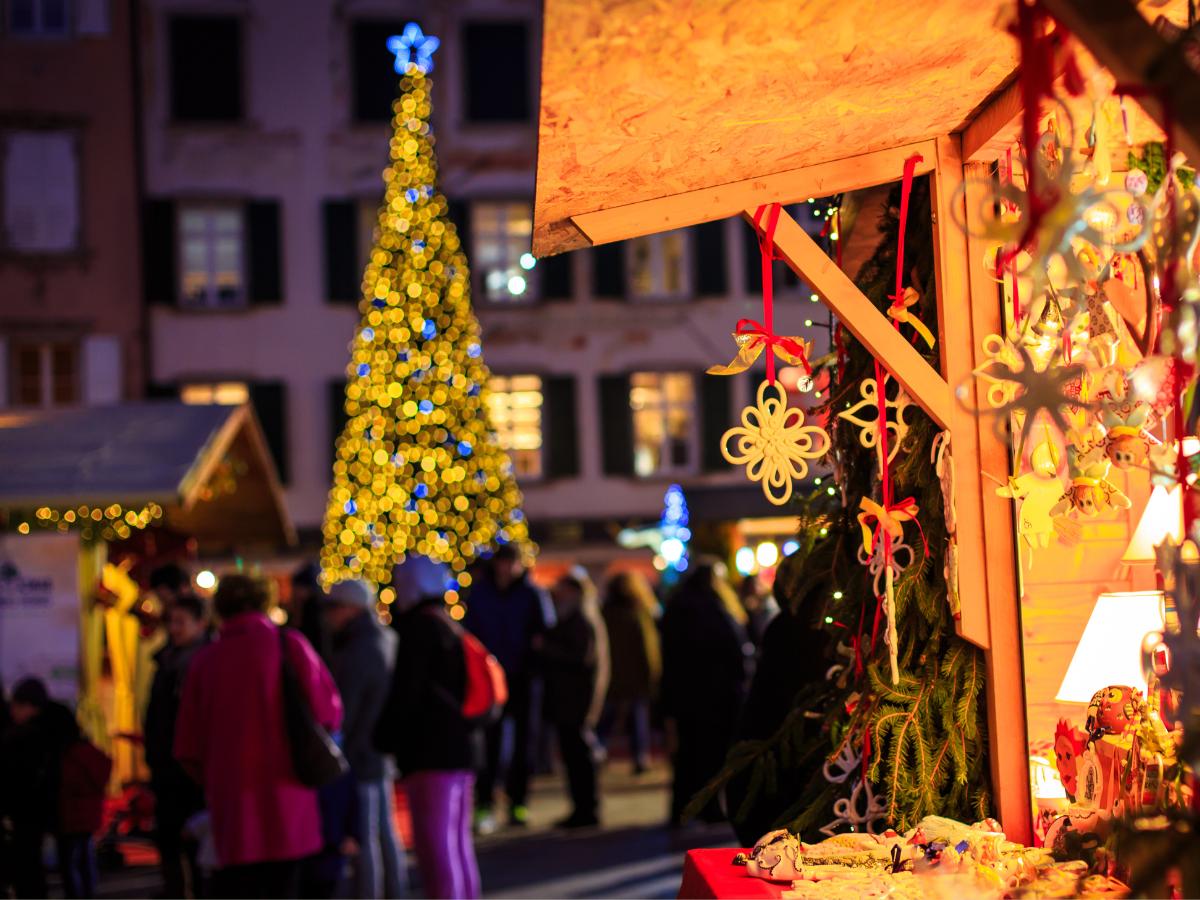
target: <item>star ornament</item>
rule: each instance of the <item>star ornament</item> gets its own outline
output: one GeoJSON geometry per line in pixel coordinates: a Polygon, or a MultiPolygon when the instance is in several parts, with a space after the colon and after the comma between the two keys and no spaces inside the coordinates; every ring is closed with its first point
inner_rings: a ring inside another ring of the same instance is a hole
{"type": "Polygon", "coordinates": [[[1065,435],[1070,427],[1066,414],[1072,407],[1088,410],[1094,409],[1095,405],[1073,395],[1073,388],[1085,372],[1084,367],[1076,365],[1050,366],[1043,371],[1038,371],[1026,346],[1020,345],[1016,348],[1020,365],[1004,373],[1002,379],[1015,385],[1011,401],[997,409],[997,429],[1003,420],[1003,414],[1015,415],[1020,421],[1020,436],[1017,446],[1018,456],[1041,416],[1047,417],[1065,435]]]}
{"type": "Polygon", "coordinates": [[[755,405],[743,409],[740,425],[726,431],[721,440],[721,451],[724,458],[733,465],[745,465],[749,480],[761,482],[765,497],[774,505],[783,505],[791,498],[794,480],[804,479],[808,472],[808,461],[819,458],[829,450],[830,442],[828,434],[818,426],[804,424],[804,413],[800,409],[788,407],[786,393],[780,384],[764,381],[759,386],[755,405]]]}
{"type": "Polygon", "coordinates": [[[432,54],[440,47],[440,41],[437,37],[424,34],[418,23],[410,22],[404,28],[401,34],[389,37],[386,43],[387,49],[395,55],[394,70],[400,75],[406,74],[410,65],[414,65],[423,73],[429,73],[433,67],[432,54]]]}

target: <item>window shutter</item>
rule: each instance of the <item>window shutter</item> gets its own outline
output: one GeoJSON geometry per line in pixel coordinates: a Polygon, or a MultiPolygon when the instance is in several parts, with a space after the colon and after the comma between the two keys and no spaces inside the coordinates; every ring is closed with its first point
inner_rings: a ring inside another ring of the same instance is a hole
{"type": "Polygon", "coordinates": [[[246,216],[249,287],[248,295],[249,301],[254,304],[270,304],[282,302],[281,242],[280,225],[280,204],[273,200],[254,200],[246,204],[246,216]]]}
{"type": "Polygon", "coordinates": [[[604,472],[608,475],[633,475],[633,418],[630,403],[630,380],[627,374],[601,376],[599,380],[602,444],[602,459],[604,472]]]}
{"type": "Polygon", "coordinates": [[[281,381],[252,382],[248,385],[249,396],[276,467],[280,482],[286,485],[289,481],[288,444],[286,406],[286,385],[281,381]]]}
{"type": "Polygon", "coordinates": [[[532,96],[530,73],[531,65],[528,24],[524,22],[482,22],[464,24],[461,37],[465,96],[463,106],[469,122],[525,122],[531,118],[532,96]]]}
{"type": "Polygon", "coordinates": [[[169,80],[172,116],[174,120],[212,122],[241,120],[243,113],[242,56],[241,20],[233,16],[178,15],[170,17],[168,30],[169,50],[169,80]]]}
{"type": "Polygon", "coordinates": [[[145,398],[149,400],[178,400],[180,393],[178,385],[170,382],[151,381],[146,382],[144,389],[145,398]]]}
{"type": "Polygon", "coordinates": [[[700,372],[697,376],[699,386],[700,408],[701,462],[703,471],[720,471],[731,467],[721,454],[721,438],[731,425],[731,379],[723,376],[710,376],[700,372]]]}
{"type": "Polygon", "coordinates": [[[343,377],[330,380],[327,387],[329,418],[331,464],[337,460],[336,444],[349,419],[345,409],[346,395],[346,381],[343,377]]]}
{"type": "Polygon", "coordinates": [[[84,337],[82,344],[82,386],[84,403],[89,406],[115,404],[121,400],[123,392],[121,339],[114,335],[94,334],[84,337]]]}
{"type": "Polygon", "coordinates": [[[542,299],[549,301],[570,301],[573,295],[572,288],[572,255],[565,253],[541,259],[537,262],[536,269],[540,278],[540,290],[542,299]]]}
{"type": "Polygon", "coordinates": [[[593,269],[593,296],[605,298],[624,298],[626,294],[625,251],[623,243],[611,243],[595,247],[591,253],[593,269]]]}
{"type": "Polygon", "coordinates": [[[394,69],[394,59],[386,50],[386,39],[402,32],[406,19],[392,20],[364,20],[354,22],[351,28],[352,72],[352,110],[354,119],[359,122],[386,122],[391,119],[393,102],[397,99],[397,78],[394,69]]]}
{"type": "Polygon", "coordinates": [[[448,217],[455,226],[463,250],[468,256],[468,263],[471,263],[470,222],[470,211],[469,204],[463,200],[453,200],[447,199],[448,206],[447,213],[448,217]]]}
{"type": "Polygon", "coordinates": [[[726,222],[722,220],[697,225],[692,231],[693,272],[696,295],[701,297],[722,296],[728,294],[725,236],[726,222]]]}
{"type": "Polygon", "coordinates": [[[176,276],[176,260],[177,246],[174,202],[167,199],[151,199],[144,202],[142,217],[143,293],[147,303],[174,304],[179,294],[176,276]]]}
{"type": "Polygon", "coordinates": [[[579,471],[578,456],[575,378],[570,376],[548,376],[542,379],[543,397],[543,470],[546,478],[562,478],[577,475],[579,471]]]}
{"type": "Polygon", "coordinates": [[[360,297],[362,276],[357,229],[357,204],[351,199],[330,199],[323,203],[323,220],[325,263],[325,292],[327,301],[339,303],[356,303],[360,297]]]}

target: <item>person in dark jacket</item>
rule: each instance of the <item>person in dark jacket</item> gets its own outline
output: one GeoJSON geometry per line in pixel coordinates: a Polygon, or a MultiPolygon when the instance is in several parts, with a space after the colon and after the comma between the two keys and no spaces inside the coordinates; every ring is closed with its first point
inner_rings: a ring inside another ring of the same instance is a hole
{"type": "Polygon", "coordinates": [[[476,819],[482,833],[494,827],[493,810],[496,783],[502,768],[501,749],[506,728],[511,728],[513,735],[511,757],[508,761],[505,788],[509,803],[509,823],[518,826],[526,824],[528,819],[527,797],[532,750],[535,695],[534,649],[553,622],[553,613],[547,596],[530,581],[520,549],[511,544],[504,544],[481,566],[466,600],[467,613],[463,623],[499,661],[505,672],[509,689],[509,698],[502,720],[491,725],[486,731],[486,760],[476,785],[476,819]]]}
{"type": "Polygon", "coordinates": [[[151,772],[151,788],[155,798],[155,838],[160,856],[164,895],[170,897],[194,897],[197,873],[195,842],[183,839],[184,825],[190,817],[205,807],[202,787],[186,774],[173,755],[175,729],[185,676],[195,653],[208,642],[208,611],[204,601],[188,591],[176,595],[165,616],[169,642],[153,655],[156,665],[144,722],[144,745],[146,762],[151,772]]]}
{"type": "Polygon", "coordinates": [[[480,762],[480,728],[463,716],[462,707],[468,685],[462,630],[446,612],[444,597],[449,578],[446,568],[423,557],[409,556],[393,575],[393,621],[400,639],[392,688],[376,731],[376,746],[394,755],[402,776],[412,814],[413,839],[422,880],[423,897],[473,899],[480,896],[480,883],[471,829],[474,772],[480,762]]]}
{"type": "Polygon", "coordinates": [[[291,576],[290,615],[290,624],[302,633],[324,661],[328,661],[331,653],[331,637],[323,613],[325,595],[320,583],[320,566],[309,561],[296,569],[291,576]]]}
{"type": "Polygon", "coordinates": [[[598,607],[595,588],[584,570],[577,567],[561,577],[552,590],[557,624],[546,634],[540,655],[543,662],[546,681],[546,715],[555,727],[567,776],[573,808],[570,816],[556,824],[566,829],[598,825],[597,782],[597,743],[593,731],[607,687],[609,666],[608,640],[598,607]]]}
{"type": "Polygon", "coordinates": [[[624,726],[628,730],[634,773],[639,775],[648,769],[650,760],[650,706],[658,692],[661,675],[661,645],[656,621],[657,601],[644,575],[631,571],[617,574],[608,583],[603,611],[603,618],[609,642],[611,669],[606,708],[601,728],[603,737],[606,741],[613,726],[624,726]]]}
{"type": "MultiPolygon", "coordinates": [[[[746,687],[748,661],[753,651],[746,632],[746,615],[726,577],[725,564],[713,559],[694,560],[691,570],[667,604],[662,624],[663,666],[662,699],[663,711],[673,729],[673,777],[670,820],[673,825],[682,824],[682,814],[693,795],[720,770],[733,737],[746,687]]],[[[705,821],[720,821],[724,818],[715,800],[700,813],[705,821]]]]}
{"type": "Polygon", "coordinates": [[[375,611],[376,592],[363,581],[349,580],[333,584],[324,600],[324,616],[331,638],[330,670],[343,701],[343,750],[354,778],[358,818],[356,832],[359,846],[356,894],[358,898],[396,898],[406,893],[407,881],[402,848],[394,827],[393,769],[389,760],[374,747],[373,739],[394,675],[398,640],[395,632],[382,626],[375,611]]]}
{"type": "Polygon", "coordinates": [[[94,766],[92,760],[99,752],[84,740],[74,716],[67,707],[50,699],[42,681],[29,677],[15,684],[11,706],[12,723],[0,744],[0,815],[8,818],[12,826],[12,886],[17,897],[47,897],[46,877],[42,859],[42,840],[47,833],[55,833],[64,891],[68,897],[88,897],[94,895],[96,876],[92,831],[98,826],[108,771],[94,766]],[[95,753],[80,752],[83,744],[95,753]]]}

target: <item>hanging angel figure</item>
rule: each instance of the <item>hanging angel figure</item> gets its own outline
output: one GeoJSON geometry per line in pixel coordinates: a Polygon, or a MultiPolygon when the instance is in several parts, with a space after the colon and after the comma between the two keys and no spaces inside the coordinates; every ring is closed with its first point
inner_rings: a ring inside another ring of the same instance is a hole
{"type": "Polygon", "coordinates": [[[1108,479],[1110,464],[1106,459],[1081,469],[1069,451],[1068,456],[1072,477],[1071,484],[1051,511],[1051,515],[1073,514],[1077,518],[1095,518],[1114,509],[1128,509],[1132,505],[1130,498],[1108,479]]]}
{"type": "Polygon", "coordinates": [[[1008,484],[997,489],[997,495],[1018,501],[1018,533],[1031,558],[1033,550],[1047,548],[1056,534],[1055,509],[1063,495],[1063,486],[1058,474],[1061,457],[1060,450],[1048,434],[1033,450],[1030,455],[1031,471],[1010,479],[1008,484]]]}

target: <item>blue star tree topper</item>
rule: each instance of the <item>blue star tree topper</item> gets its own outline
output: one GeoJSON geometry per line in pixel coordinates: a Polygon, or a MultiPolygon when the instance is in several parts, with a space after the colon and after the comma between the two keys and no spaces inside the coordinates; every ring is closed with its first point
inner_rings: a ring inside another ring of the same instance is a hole
{"type": "Polygon", "coordinates": [[[402,75],[407,72],[409,65],[414,65],[424,73],[430,72],[433,67],[432,54],[440,47],[440,41],[437,37],[425,34],[417,23],[411,21],[404,28],[401,34],[389,37],[387,41],[387,49],[395,55],[394,70],[402,75]]]}

